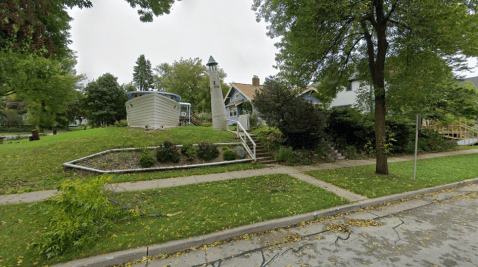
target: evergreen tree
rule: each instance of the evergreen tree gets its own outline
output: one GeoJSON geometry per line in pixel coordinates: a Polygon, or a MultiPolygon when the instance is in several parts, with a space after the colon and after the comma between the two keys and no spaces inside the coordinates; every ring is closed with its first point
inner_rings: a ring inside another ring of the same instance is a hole
{"type": "Polygon", "coordinates": [[[150,87],[154,86],[153,85],[153,78],[152,73],[151,64],[149,60],[146,60],[144,55],[140,55],[136,62],[136,66],[134,67],[133,80],[135,83],[137,88],[141,91],[148,91],[150,87]]]}

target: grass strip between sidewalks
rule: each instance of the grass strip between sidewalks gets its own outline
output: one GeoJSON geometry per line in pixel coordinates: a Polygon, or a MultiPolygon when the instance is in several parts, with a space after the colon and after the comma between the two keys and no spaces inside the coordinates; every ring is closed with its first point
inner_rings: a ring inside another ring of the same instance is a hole
{"type": "Polygon", "coordinates": [[[375,174],[375,165],[362,166],[304,172],[307,174],[319,179],[337,186],[351,191],[357,194],[372,198],[411,191],[442,185],[474,178],[478,177],[478,154],[470,154],[466,155],[449,156],[437,158],[417,160],[417,170],[416,181],[413,180],[414,161],[389,163],[389,175],[385,176],[375,174]]]}
{"type": "Polygon", "coordinates": [[[31,245],[43,232],[44,227],[48,227],[49,216],[52,212],[52,208],[44,202],[30,204],[0,205],[1,222],[0,229],[0,266],[29,266],[51,264],[119,250],[127,249],[205,234],[277,218],[286,217],[346,204],[348,201],[332,193],[294,178],[285,174],[270,175],[214,182],[135,192],[120,193],[124,196],[132,196],[145,202],[159,212],[171,214],[183,212],[171,217],[143,217],[129,221],[125,221],[118,223],[111,229],[100,233],[100,235],[88,249],[80,252],[72,252],[59,258],[48,260],[37,255],[31,245]]]}

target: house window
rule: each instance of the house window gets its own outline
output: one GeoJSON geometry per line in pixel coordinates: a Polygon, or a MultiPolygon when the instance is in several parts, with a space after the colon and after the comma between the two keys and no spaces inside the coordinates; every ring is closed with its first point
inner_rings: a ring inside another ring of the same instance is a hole
{"type": "Polygon", "coordinates": [[[346,90],[347,91],[352,91],[352,80],[351,82],[350,80],[349,85],[346,90]]]}
{"type": "Polygon", "coordinates": [[[235,95],[235,99],[239,99],[239,93],[238,93],[236,94],[235,95]]]}
{"type": "Polygon", "coordinates": [[[230,107],[229,111],[230,111],[229,117],[237,117],[237,107],[230,107]]]}

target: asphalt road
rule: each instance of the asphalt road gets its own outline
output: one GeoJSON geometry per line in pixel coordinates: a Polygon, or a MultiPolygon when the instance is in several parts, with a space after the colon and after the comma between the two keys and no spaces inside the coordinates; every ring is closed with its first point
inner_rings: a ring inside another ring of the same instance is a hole
{"type": "Polygon", "coordinates": [[[137,264],[133,266],[206,266],[210,267],[249,266],[271,267],[280,266],[424,266],[478,266],[478,185],[466,187],[377,208],[358,212],[307,225],[260,235],[246,240],[235,241],[201,250],[191,251],[172,258],[157,260],[151,262],[137,264]]]}

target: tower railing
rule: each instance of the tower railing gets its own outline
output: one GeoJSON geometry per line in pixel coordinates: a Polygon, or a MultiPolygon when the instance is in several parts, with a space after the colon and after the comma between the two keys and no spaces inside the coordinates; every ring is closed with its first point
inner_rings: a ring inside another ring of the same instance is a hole
{"type": "Polygon", "coordinates": [[[242,141],[244,147],[255,162],[256,160],[256,149],[257,145],[256,144],[252,138],[247,132],[241,124],[237,121],[227,119],[226,121],[231,122],[236,125],[236,130],[230,130],[228,125],[227,130],[236,134],[238,138],[242,141]],[[253,147],[252,146],[252,150],[248,144],[247,140],[249,140],[253,147]]]}

